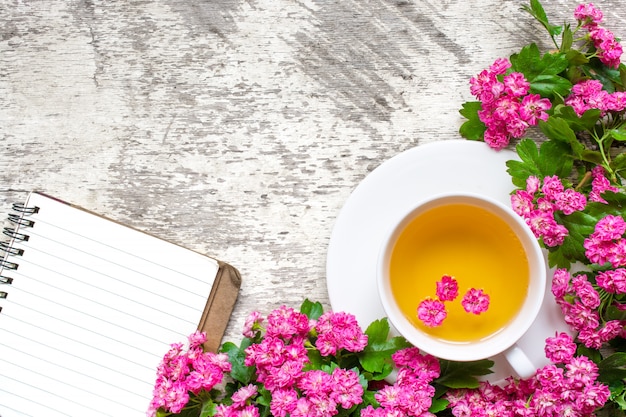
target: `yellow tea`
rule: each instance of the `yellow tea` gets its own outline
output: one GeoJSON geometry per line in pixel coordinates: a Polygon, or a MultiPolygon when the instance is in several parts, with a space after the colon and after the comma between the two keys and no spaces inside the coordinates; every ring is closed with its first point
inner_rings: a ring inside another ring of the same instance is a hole
{"type": "Polygon", "coordinates": [[[436,338],[452,342],[468,342],[483,339],[498,332],[514,317],[523,304],[529,286],[529,265],[522,243],[507,223],[492,213],[482,208],[466,204],[449,204],[430,209],[412,220],[401,233],[392,251],[389,271],[392,293],[404,315],[414,326],[436,338]],[[417,308],[420,302],[428,297],[435,298],[436,284],[445,274],[454,277],[458,283],[459,295],[454,301],[446,301],[447,318],[438,327],[427,327],[417,318],[417,308]],[[471,288],[481,289],[491,297],[488,310],[478,315],[467,313],[461,305],[462,295],[471,288]]]}

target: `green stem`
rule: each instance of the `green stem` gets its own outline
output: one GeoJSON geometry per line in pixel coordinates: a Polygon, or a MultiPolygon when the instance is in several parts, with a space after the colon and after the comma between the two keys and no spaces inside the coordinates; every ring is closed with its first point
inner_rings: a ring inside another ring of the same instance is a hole
{"type": "Polygon", "coordinates": [[[598,138],[594,131],[590,133],[594,139],[598,144],[603,161],[603,165],[607,172],[611,177],[611,181],[614,182],[616,176],[614,172],[610,166],[610,161],[609,157],[606,152],[604,144],[605,140],[610,136],[605,132],[602,137],[598,138]]]}

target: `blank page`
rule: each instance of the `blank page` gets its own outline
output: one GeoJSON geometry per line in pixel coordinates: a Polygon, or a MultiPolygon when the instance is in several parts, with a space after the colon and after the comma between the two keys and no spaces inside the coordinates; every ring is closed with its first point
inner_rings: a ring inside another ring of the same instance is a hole
{"type": "Polygon", "coordinates": [[[0,417],[110,416],[123,417],[144,416],[151,399],[157,366],[171,343],[184,341],[197,327],[219,267],[215,260],[39,193],[31,193],[25,207],[39,207],[38,213],[23,213],[21,223],[33,222],[32,226],[20,225],[16,232],[29,236],[27,241],[13,240],[13,252],[23,250],[22,254],[7,254],[5,261],[17,264],[17,269],[0,269],[2,276],[12,278],[12,285],[0,285],[0,290],[9,294],[0,304],[0,417]]]}

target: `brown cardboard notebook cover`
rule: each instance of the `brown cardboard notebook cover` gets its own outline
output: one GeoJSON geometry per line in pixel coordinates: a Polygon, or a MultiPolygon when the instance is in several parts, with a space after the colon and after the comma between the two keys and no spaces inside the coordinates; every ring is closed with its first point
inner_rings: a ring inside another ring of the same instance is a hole
{"type": "Polygon", "coordinates": [[[212,290],[207,300],[207,303],[199,324],[198,329],[207,333],[207,340],[204,345],[205,350],[216,352],[219,348],[235,304],[237,299],[241,283],[241,277],[239,271],[230,265],[219,260],[220,267],[214,282],[212,290]]]}

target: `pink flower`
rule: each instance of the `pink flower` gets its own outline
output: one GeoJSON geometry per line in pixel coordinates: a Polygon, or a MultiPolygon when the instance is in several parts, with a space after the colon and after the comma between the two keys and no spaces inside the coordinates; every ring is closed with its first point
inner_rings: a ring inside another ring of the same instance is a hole
{"type": "Polygon", "coordinates": [[[553,247],[561,245],[569,233],[565,227],[557,223],[551,210],[543,210],[540,208],[534,210],[528,215],[527,222],[536,237],[543,239],[545,245],[549,247],[553,247]]]}
{"type": "Polygon", "coordinates": [[[236,392],[232,394],[231,398],[234,403],[232,404],[240,407],[245,405],[246,401],[256,395],[258,390],[256,385],[250,384],[239,388],[236,392]]]}
{"type": "Polygon", "coordinates": [[[392,355],[392,359],[397,367],[413,372],[412,377],[417,378],[421,378],[429,382],[440,376],[440,364],[435,356],[420,353],[419,348],[411,347],[397,351],[392,355]]]}
{"type": "Polygon", "coordinates": [[[321,370],[311,370],[303,373],[303,374],[298,381],[297,385],[306,396],[323,395],[328,394],[332,388],[332,376],[329,374],[321,370]]]}
{"type": "Polygon", "coordinates": [[[622,268],[618,268],[618,269],[599,272],[596,278],[596,282],[599,287],[610,293],[626,293],[626,269],[622,268]]]}
{"type": "Polygon", "coordinates": [[[620,216],[608,215],[598,221],[593,232],[582,242],[585,249],[585,256],[593,263],[603,265],[608,262],[615,268],[626,265],[626,240],[622,236],[626,230],[626,221],[620,216]]]}
{"type": "Polygon", "coordinates": [[[626,109],[626,92],[622,91],[616,91],[618,92],[611,93],[609,97],[609,101],[607,104],[607,110],[614,112],[621,112],[626,109]]]}
{"type": "Polygon", "coordinates": [[[550,337],[546,339],[545,350],[546,357],[553,363],[557,364],[560,363],[568,363],[574,356],[577,347],[572,337],[564,332],[556,333],[555,337],[550,337]]]}
{"type": "Polygon", "coordinates": [[[497,58],[494,62],[489,68],[489,72],[493,74],[494,75],[501,75],[505,74],[507,70],[511,67],[511,64],[509,60],[505,58],[497,58]]]}
{"type": "Polygon", "coordinates": [[[254,311],[249,314],[244,323],[244,327],[242,332],[243,336],[250,338],[254,338],[256,334],[260,329],[260,325],[263,321],[262,315],[258,311],[254,311]]]}
{"type": "Polygon", "coordinates": [[[579,301],[576,301],[572,304],[561,304],[562,309],[564,309],[564,318],[565,322],[576,330],[580,331],[584,329],[594,329],[598,327],[599,323],[599,316],[598,312],[587,307],[579,301]]]}
{"type": "Polygon", "coordinates": [[[580,300],[583,305],[591,309],[595,309],[599,306],[601,301],[598,293],[587,279],[586,275],[581,274],[576,276],[572,280],[572,286],[576,294],[580,300]]]}
{"type": "Polygon", "coordinates": [[[533,195],[529,192],[525,190],[516,190],[511,196],[511,206],[514,212],[520,216],[524,218],[529,218],[530,214],[534,209],[534,199],[533,195]]]}
{"type": "Polygon", "coordinates": [[[623,52],[621,45],[615,38],[612,32],[602,27],[594,26],[589,28],[589,35],[597,50],[597,55],[600,60],[601,61],[608,66],[614,68],[618,68],[620,63],[620,59],[623,52]]]}
{"type": "Polygon", "coordinates": [[[189,336],[188,339],[190,349],[193,349],[199,347],[204,343],[206,342],[207,338],[206,333],[200,331],[196,331],[189,336]]]}
{"type": "Polygon", "coordinates": [[[566,369],[566,377],[570,379],[570,383],[574,384],[574,386],[583,387],[592,383],[596,380],[599,374],[597,365],[588,358],[584,356],[578,356],[573,358],[570,362],[565,365],[566,369]]]}
{"type": "Polygon", "coordinates": [[[593,2],[588,4],[581,4],[577,6],[574,12],[574,16],[576,20],[580,21],[584,25],[596,25],[602,22],[603,18],[603,13],[593,5],[593,2]]]}
{"type": "Polygon", "coordinates": [[[219,354],[219,355],[212,352],[205,352],[197,357],[193,362],[191,371],[186,379],[187,389],[193,393],[197,393],[201,390],[205,390],[209,391],[222,381],[224,373],[230,371],[231,367],[227,355],[219,354]]]}
{"type": "Polygon", "coordinates": [[[239,411],[237,417],[259,417],[260,415],[259,411],[257,407],[253,405],[248,405],[239,411]]]}
{"type": "Polygon", "coordinates": [[[610,391],[607,385],[601,384],[593,384],[591,385],[586,385],[583,389],[582,395],[577,398],[576,405],[582,410],[584,414],[590,414],[597,409],[602,407],[610,397],[610,391]]]}
{"type": "Polygon", "coordinates": [[[503,83],[505,87],[505,92],[510,95],[514,97],[519,97],[526,96],[528,93],[530,88],[530,84],[525,78],[523,74],[518,72],[514,72],[507,75],[503,78],[503,83]]]}
{"type": "Polygon", "coordinates": [[[526,180],[526,191],[532,195],[539,191],[539,190],[541,183],[540,179],[538,177],[531,175],[526,180]]]}
{"type": "Polygon", "coordinates": [[[467,291],[462,300],[462,304],[465,311],[471,313],[478,315],[488,310],[490,299],[489,295],[485,293],[482,289],[471,288],[467,291]]]}
{"type": "Polygon", "coordinates": [[[555,175],[553,176],[548,176],[544,178],[543,182],[542,191],[546,198],[554,201],[560,194],[564,192],[564,187],[559,177],[555,175]]]}
{"type": "Polygon", "coordinates": [[[298,399],[298,392],[294,389],[279,389],[272,392],[272,398],[270,404],[270,409],[273,416],[280,417],[284,417],[291,413],[296,407],[298,399]]]}
{"type": "Polygon", "coordinates": [[[417,310],[418,317],[426,326],[431,327],[435,327],[440,326],[447,316],[447,313],[444,306],[443,302],[429,298],[427,298],[420,303],[417,310]]]}
{"type": "Polygon", "coordinates": [[[578,338],[587,348],[594,349],[600,349],[602,345],[602,341],[600,336],[598,332],[594,329],[589,328],[585,328],[580,330],[578,334],[578,338]]]}
{"type": "Polygon", "coordinates": [[[554,203],[557,209],[561,211],[566,215],[569,215],[576,211],[583,211],[587,203],[587,200],[584,194],[578,192],[572,189],[568,188],[555,196],[554,203]]]}
{"type": "Polygon", "coordinates": [[[440,281],[437,281],[436,286],[436,294],[440,301],[453,301],[458,295],[458,284],[456,280],[452,277],[447,275],[443,275],[440,281]]]}
{"type": "Polygon", "coordinates": [[[488,127],[484,135],[484,141],[492,148],[498,150],[505,148],[509,144],[510,140],[509,136],[505,132],[494,129],[488,127]]]}
{"type": "Polygon", "coordinates": [[[296,311],[293,308],[285,306],[281,306],[270,313],[267,318],[267,325],[266,334],[269,336],[273,336],[282,337],[288,340],[293,337],[300,336],[306,336],[310,329],[308,317],[304,314],[296,311]]]}
{"type": "Polygon", "coordinates": [[[551,103],[549,99],[541,98],[541,96],[537,94],[529,94],[522,99],[520,110],[520,117],[530,125],[536,125],[539,120],[546,121],[548,118],[547,110],[551,108],[551,103]]]}
{"type": "Polygon", "coordinates": [[[305,397],[300,397],[296,403],[293,411],[291,412],[290,417],[306,417],[315,416],[315,411],[312,403],[305,397]]]}
{"type": "Polygon", "coordinates": [[[601,166],[596,166],[592,171],[592,190],[589,194],[590,200],[592,201],[604,203],[606,204],[607,202],[601,195],[606,191],[618,192],[618,188],[611,185],[609,180],[605,176],[605,169],[601,166]]]}
{"type": "Polygon", "coordinates": [[[358,374],[351,370],[336,368],[332,373],[332,386],[330,395],[331,399],[345,409],[349,409],[353,406],[361,403],[364,390],[360,383],[358,374]]]}
{"type": "Polygon", "coordinates": [[[537,370],[535,377],[543,389],[547,389],[552,391],[556,391],[563,384],[564,380],[564,372],[562,368],[558,367],[553,364],[549,364],[542,367],[537,370]]]}
{"type": "Polygon", "coordinates": [[[571,290],[570,283],[571,278],[570,274],[567,269],[559,268],[554,271],[551,287],[551,290],[554,296],[559,299],[566,295],[571,290]]]}
{"type": "Polygon", "coordinates": [[[605,343],[621,335],[624,330],[624,324],[619,320],[612,320],[607,322],[606,322],[604,326],[600,329],[598,333],[603,343],[605,343]]]}
{"type": "Polygon", "coordinates": [[[607,215],[599,220],[596,224],[594,232],[596,233],[599,239],[607,241],[611,240],[615,240],[621,238],[626,231],[626,222],[621,216],[611,215],[607,215]]]}
{"type": "Polygon", "coordinates": [[[345,349],[352,352],[359,352],[363,350],[367,344],[368,339],[360,327],[354,315],[342,312],[335,313],[333,312],[328,312],[320,316],[316,324],[315,328],[318,334],[316,345],[322,355],[326,356],[334,354],[341,349],[345,349]]]}

